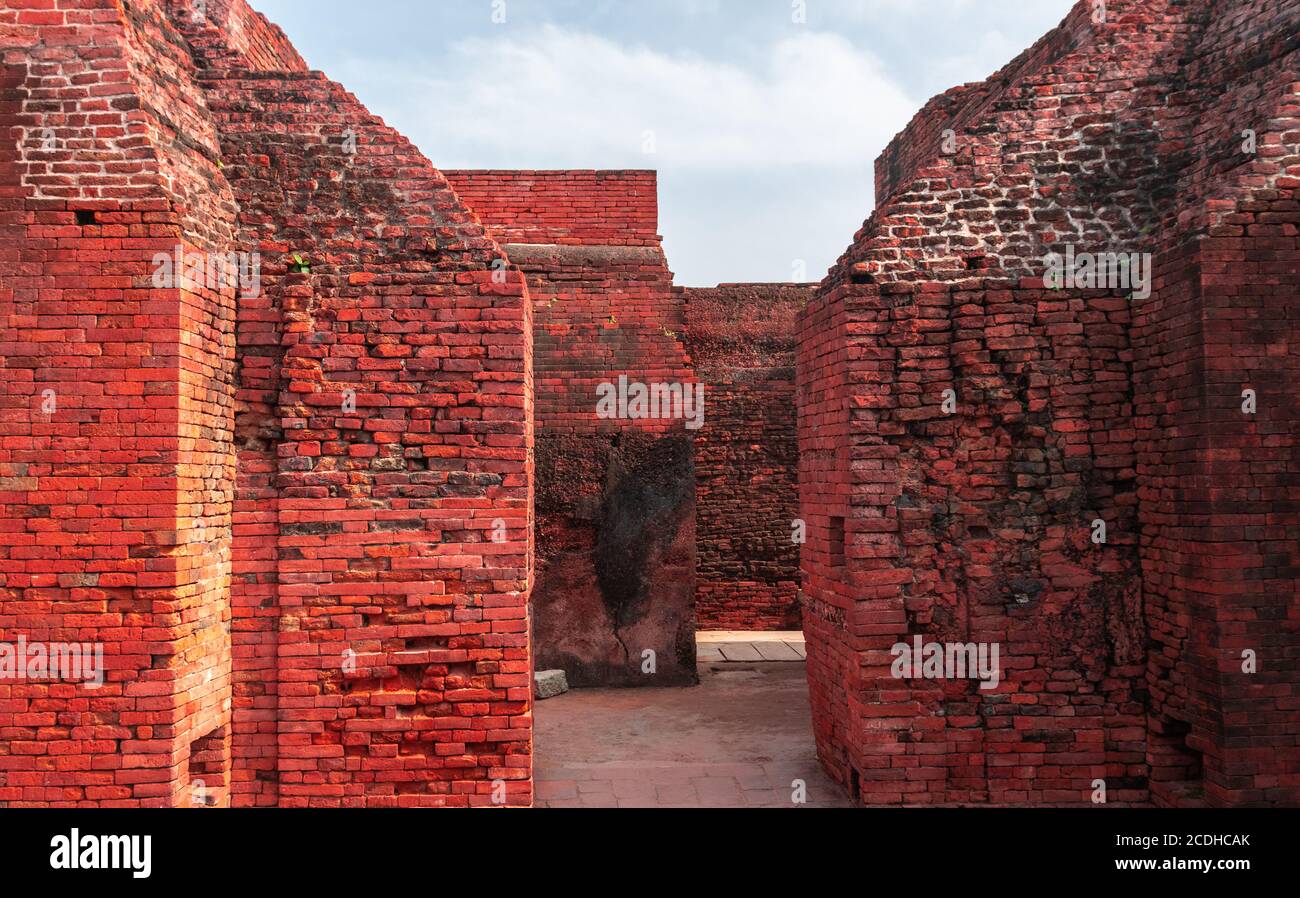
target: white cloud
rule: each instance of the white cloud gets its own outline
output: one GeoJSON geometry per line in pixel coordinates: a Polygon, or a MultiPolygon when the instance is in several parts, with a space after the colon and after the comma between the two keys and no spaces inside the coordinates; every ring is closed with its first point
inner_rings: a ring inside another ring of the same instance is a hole
{"type": "Polygon", "coordinates": [[[909,88],[921,87],[926,94],[941,92],[958,84],[986,79],[1065,19],[1077,0],[812,0],[810,23],[824,29],[870,29],[877,39],[887,35],[913,55],[900,59],[910,69],[903,80],[909,88]]]}
{"type": "MultiPolygon", "coordinates": [[[[681,284],[706,285],[720,281],[789,279],[794,260],[804,260],[814,280],[840,255],[872,208],[873,160],[933,92],[992,73],[1022,49],[1010,0],[988,0],[988,8],[963,0],[935,0],[930,8],[910,0],[812,0],[807,27],[792,25],[780,5],[764,28],[744,33],[719,30],[715,49],[690,51],[647,25],[644,34],[597,34],[576,23],[491,28],[466,36],[444,34],[421,55],[380,58],[372,51],[329,69],[443,168],[653,168],[659,172],[661,227],[669,260],[681,284]],[[871,30],[849,37],[832,31],[859,17],[871,30]],[[864,46],[892,48],[892,68],[864,46]],[[923,26],[944,39],[909,40],[923,26]],[[884,31],[901,32],[909,41],[885,40],[884,31]],[[933,22],[938,9],[951,16],[941,27],[933,22]],[[653,134],[654,153],[644,152],[647,131],[653,134]]],[[[675,15],[695,21],[694,29],[722,28],[728,7],[713,0],[673,0],[675,15]]]]}
{"type": "Polygon", "coordinates": [[[423,133],[412,135],[437,164],[528,167],[638,167],[700,170],[779,169],[794,165],[869,166],[871,157],[907,122],[919,104],[895,84],[879,61],[839,36],[803,30],[769,44],[757,64],[747,66],[622,44],[588,33],[550,25],[525,33],[508,33],[498,38],[473,38],[453,43],[437,71],[459,75],[425,78],[400,70],[376,71],[373,61],[354,68],[356,78],[405,81],[405,89],[381,91],[387,98],[406,97],[399,118],[408,129],[415,120],[423,133]],[[649,133],[653,135],[653,153],[643,150],[649,133]]]}
{"type": "Polygon", "coordinates": [[[926,19],[960,17],[973,28],[1010,17],[1023,18],[1044,12],[1050,17],[1061,18],[1077,0],[1017,0],[810,0],[809,9],[829,17],[843,17],[855,20],[878,23],[883,15],[915,15],[926,19]]]}
{"type": "Polygon", "coordinates": [[[351,0],[252,0],[291,34],[308,59],[345,84],[443,168],[653,168],[659,171],[661,231],[679,283],[788,278],[794,258],[807,261],[809,276],[818,277],[843,250],[872,207],[873,159],[930,96],[958,84],[987,77],[1061,20],[1074,0],[807,0],[808,24],[793,24],[791,0],[530,0],[511,3],[508,26],[491,25],[488,4],[392,0],[360,5],[351,0]],[[645,131],[655,131],[655,154],[641,152],[645,131]]]}

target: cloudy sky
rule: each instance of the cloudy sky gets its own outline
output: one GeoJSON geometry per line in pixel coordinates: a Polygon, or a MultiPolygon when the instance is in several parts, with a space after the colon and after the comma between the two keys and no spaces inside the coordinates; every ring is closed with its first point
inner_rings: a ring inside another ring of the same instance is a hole
{"type": "Polygon", "coordinates": [[[874,205],[872,164],[879,152],[928,98],[956,84],[986,78],[1063,19],[1074,0],[364,0],[250,0],[287,32],[309,64],[343,83],[377,114],[412,139],[437,166],[445,168],[653,168],[659,171],[660,231],[679,285],[704,286],[727,281],[817,280],[843,251],[874,205]]]}

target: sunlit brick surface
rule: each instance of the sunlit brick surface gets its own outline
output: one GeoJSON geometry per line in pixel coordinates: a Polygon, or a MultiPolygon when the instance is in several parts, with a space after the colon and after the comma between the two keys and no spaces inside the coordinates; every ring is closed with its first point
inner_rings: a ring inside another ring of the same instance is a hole
{"type": "Polygon", "coordinates": [[[0,12],[5,59],[3,125],[20,139],[3,143],[6,248],[19,276],[4,278],[4,443],[0,455],[0,500],[5,506],[0,631],[36,639],[104,642],[108,682],[96,693],[71,683],[0,685],[0,799],[14,804],[461,805],[530,802],[531,686],[527,608],[531,566],[531,316],[522,275],[492,266],[505,255],[420,153],[325,76],[307,71],[280,32],[240,2],[210,2],[201,20],[187,3],[50,0],[0,12]],[[180,244],[197,252],[259,251],[262,261],[260,293],[156,288],[153,259],[180,244]],[[57,410],[42,412],[45,388],[56,392],[57,410]],[[288,271],[295,255],[311,270],[288,271]]]}

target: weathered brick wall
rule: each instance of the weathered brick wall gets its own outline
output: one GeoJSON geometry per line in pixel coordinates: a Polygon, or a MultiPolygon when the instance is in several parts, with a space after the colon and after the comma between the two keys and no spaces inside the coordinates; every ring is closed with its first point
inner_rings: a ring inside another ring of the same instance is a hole
{"type": "MultiPolygon", "coordinates": [[[[527,600],[531,574],[529,308],[521,274],[491,266],[505,257],[426,159],[340,88],[318,74],[209,68],[201,76],[222,134],[227,173],[241,202],[240,222],[270,262],[262,280],[278,319],[278,391],[267,410],[258,402],[236,419],[254,443],[274,446],[277,521],[272,529],[246,534],[250,561],[261,562],[267,538],[276,544],[277,631],[255,633],[259,653],[274,645],[279,686],[274,699],[278,804],[458,805],[491,803],[493,780],[506,780],[510,803],[528,803],[531,740],[527,600]],[[284,270],[294,253],[313,263],[309,275],[284,270]]],[[[265,355],[250,359],[254,384],[265,372],[265,355]]]]}
{"type": "MultiPolygon", "coordinates": [[[[281,441],[276,401],[281,387],[282,331],[279,299],[262,289],[251,295],[241,291],[236,308],[237,373],[234,445],[237,453],[235,502],[232,515],[233,575],[231,585],[234,725],[232,729],[232,802],[241,805],[274,805],[278,799],[277,705],[278,663],[276,647],[281,609],[277,603],[279,494],[277,483],[277,447],[281,441]]],[[[306,71],[306,66],[280,30],[242,3],[208,2],[202,9],[188,0],[167,0],[170,16],[182,29],[196,65],[202,68],[245,68],[258,71],[306,71]]],[[[259,237],[252,233],[238,241],[242,251],[257,251],[259,237]]],[[[280,210],[270,210],[267,217],[276,218],[280,210]]]]}
{"type": "Polygon", "coordinates": [[[0,289],[3,426],[0,559],[0,642],[101,644],[106,678],[101,688],[40,678],[0,680],[0,801],[15,804],[189,805],[192,771],[201,771],[207,803],[225,804],[230,710],[229,584],[233,389],[233,292],[194,284],[154,287],[154,254],[227,249],[233,227],[233,205],[215,173],[214,131],[202,123],[204,104],[171,29],[149,3],[124,14],[117,5],[61,1],[0,9],[0,42],[5,74],[0,109],[0,212],[5,230],[6,271],[0,289]]]}
{"type": "Polygon", "coordinates": [[[658,230],[657,173],[651,170],[565,171],[465,170],[447,172],[462,199],[485,222],[499,241],[508,244],[661,247],[658,230]]]}
{"type": "Polygon", "coordinates": [[[821,755],[829,767],[873,802],[1066,802],[1087,800],[1093,778],[1111,777],[1111,801],[1143,798],[1127,781],[1143,773],[1143,718],[1134,697],[1142,672],[1131,444],[1116,430],[1127,425],[1126,301],[1109,295],[1071,296],[1006,282],[970,281],[960,285],[842,286],[811,309],[801,328],[801,482],[810,540],[805,549],[805,622],[821,755]],[[991,692],[972,680],[896,680],[890,648],[918,634],[928,642],[998,644],[1001,683],[991,692]],[[1100,518],[1110,526],[1107,546],[1089,544],[1089,523],[1100,518]],[[838,340],[823,337],[828,314],[841,322],[838,340]],[[943,409],[945,389],[956,392],[956,410],[943,409]]]}
{"type": "Polygon", "coordinates": [[[690,431],[680,419],[598,419],[596,393],[601,384],[619,382],[693,384],[695,380],[682,342],[683,310],[657,235],[656,179],[653,172],[549,172],[451,171],[448,178],[528,278],[534,308],[537,450],[538,578],[533,595],[535,660],[539,668],[563,668],[576,685],[656,686],[694,682],[695,485],[690,431]],[[646,665],[646,651],[655,653],[653,668],[646,665]]]}
{"type": "MultiPolygon", "coordinates": [[[[1061,24],[988,79],[955,87],[931,99],[890,143],[875,161],[875,195],[879,206],[930,172],[939,155],[960,155],[966,159],[973,159],[972,146],[968,140],[956,140],[957,135],[967,136],[992,114],[999,103],[1008,101],[1008,94],[1020,89],[1025,82],[1057,63],[1091,39],[1096,26],[1093,17],[1095,7],[1089,4],[1076,4],[1061,24]],[[945,147],[948,136],[954,139],[945,147]]],[[[1063,72],[1077,66],[1077,62],[1067,61],[1063,72]]]]}
{"type": "Polygon", "coordinates": [[[812,286],[788,284],[723,284],[713,289],[684,289],[687,347],[709,399],[705,421],[695,438],[697,569],[695,601],[697,625],[702,629],[779,630],[799,629],[799,548],[794,527],[798,517],[796,417],[794,395],[794,332],[796,315],[812,294],[812,286]]]}
{"type": "Polygon", "coordinates": [[[1110,2],[1106,22],[1083,21],[1081,2],[1059,31],[988,84],[930,106],[881,161],[882,203],[831,274],[800,325],[800,410],[814,390],[842,390],[835,402],[800,414],[801,497],[812,540],[804,555],[809,666],[820,752],[830,768],[872,802],[1090,800],[1092,780],[1105,780],[1110,801],[1296,803],[1292,748],[1298,687],[1287,606],[1295,596],[1294,441],[1294,412],[1280,405],[1245,419],[1240,392],[1257,379],[1294,392],[1287,305],[1294,306],[1295,5],[1261,0],[1242,5],[1110,2]],[[982,697],[967,681],[894,679],[888,649],[916,633],[936,642],[997,642],[1003,651],[1004,683],[982,697]],[[1041,290],[1047,252],[1152,252],[1156,271],[1151,297],[1041,290]],[[836,345],[813,325],[843,321],[847,384],[832,370],[836,345]],[[846,416],[852,422],[847,456],[832,458],[822,430],[846,416]],[[1240,153],[1244,127],[1258,130],[1258,158],[1240,153]],[[1106,521],[1108,543],[1089,545],[1087,521],[1106,521]],[[1261,656],[1260,674],[1242,675],[1245,648],[1261,656]],[[951,125],[957,152],[945,155],[936,137],[951,125]],[[941,389],[956,391],[952,415],[937,406],[941,389]]]}
{"type": "Polygon", "coordinates": [[[1102,780],[1110,802],[1300,804],[1300,667],[1295,610],[1300,519],[1295,300],[1300,282],[1300,10],[1291,0],[1110,0],[1100,22],[1091,1],[985,85],[966,85],[930,103],[880,159],[880,207],[797,318],[798,513],[787,511],[789,436],[775,315],[758,320],[755,288],[698,291],[697,317],[673,288],[658,236],[653,172],[440,172],[340,87],[307,68],[281,32],[239,0],[210,0],[199,17],[185,0],[34,0],[0,7],[0,642],[102,644],[105,684],[0,678],[0,804],[458,806],[531,801],[530,590],[533,578],[533,470],[538,469],[536,660],[584,684],[661,685],[693,681],[697,462],[700,472],[704,620],[776,619],[788,592],[786,548],[768,540],[764,520],[798,516],[808,524],[801,574],[814,722],[821,760],[862,799],[874,802],[1088,802],[1102,780]],[[595,390],[606,381],[695,384],[687,334],[710,390],[699,440],[681,419],[599,419],[595,390]],[[1044,255],[1065,249],[1153,253],[1153,291],[1044,289],[1044,255]],[[999,646],[999,684],[893,676],[891,646],[911,638],[999,646]],[[260,252],[260,289],[155,281],[158,260],[179,253],[260,252]],[[720,536],[719,512],[746,521],[746,549],[720,536]],[[728,571],[772,587],[738,593],[728,571]]]}
{"type": "Polygon", "coordinates": [[[527,605],[532,573],[531,312],[525,282],[431,164],[338,86],[306,70],[280,33],[240,2],[215,2],[197,19],[188,4],[68,2],[43,11],[0,10],[5,65],[3,225],[15,238],[18,278],[5,280],[4,386],[6,491],[0,626],[5,638],[102,641],[109,681],[96,693],[72,684],[0,681],[0,801],[190,805],[193,781],[204,780],[204,804],[461,805],[531,802],[531,676],[527,605]],[[261,290],[159,289],[152,281],[155,252],[169,256],[178,242],[198,252],[260,252],[261,290]],[[57,412],[42,411],[46,384],[57,394],[57,412]],[[288,271],[294,253],[310,263],[310,271],[288,271]]]}
{"type": "Polygon", "coordinates": [[[1135,309],[1135,377],[1146,605],[1149,626],[1150,754],[1153,798],[1160,803],[1299,803],[1296,746],[1300,670],[1294,655],[1300,517],[1293,480],[1300,464],[1294,406],[1285,399],[1296,392],[1296,323],[1300,165],[1300,109],[1296,51],[1300,46],[1300,10],[1289,4],[1252,0],[1214,10],[1187,61],[1189,100],[1175,123],[1184,143],[1179,160],[1177,199],[1162,221],[1159,290],[1135,309]],[[1245,390],[1257,394],[1258,411],[1243,413],[1245,390]],[[1255,656],[1255,672],[1244,671],[1247,651],[1255,656]]]}
{"type": "Polygon", "coordinates": [[[243,0],[163,0],[172,21],[185,31],[187,44],[203,67],[225,65],[259,71],[307,71],[307,65],[281,29],[252,8],[243,0]]]}
{"type": "MultiPolygon", "coordinates": [[[[841,286],[829,292],[817,291],[797,319],[796,365],[799,515],[806,525],[806,541],[800,548],[803,631],[808,648],[807,667],[812,718],[820,761],[848,789],[859,792],[855,772],[864,768],[857,728],[864,725],[857,709],[862,702],[861,669],[854,640],[859,605],[888,597],[897,589],[896,583],[860,576],[846,564],[846,525],[857,496],[873,497],[887,486],[885,463],[893,454],[887,449],[856,450],[851,435],[853,392],[851,361],[863,356],[849,341],[849,329],[856,316],[856,294],[865,291],[841,286]],[[862,486],[855,488],[850,480],[850,459],[854,457],[862,486]]],[[[884,532],[886,524],[863,521],[854,527],[884,532]]]]}
{"type": "MultiPolygon", "coordinates": [[[[957,280],[1000,270],[1017,277],[1042,277],[1044,256],[1072,244],[1092,252],[1149,250],[1150,238],[1174,192],[1183,156],[1163,139],[1176,140],[1183,111],[1167,103],[1170,86],[1183,86],[1186,56],[1192,52],[1200,18],[1183,3],[1111,0],[1105,24],[1074,27],[1082,2],[1064,23],[1079,39],[1064,42],[1069,52],[1048,54],[1043,68],[1030,71],[1014,66],[1021,80],[1001,87],[979,119],[956,129],[954,153],[948,153],[937,139],[924,162],[920,144],[908,151],[913,179],[887,193],[828,277],[831,284],[847,280],[957,280]]],[[[914,124],[899,139],[934,130],[914,124]]]]}

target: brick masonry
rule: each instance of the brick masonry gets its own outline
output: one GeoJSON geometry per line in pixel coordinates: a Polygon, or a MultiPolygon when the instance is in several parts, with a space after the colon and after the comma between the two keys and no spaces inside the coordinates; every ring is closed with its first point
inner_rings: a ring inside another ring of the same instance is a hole
{"type": "Polygon", "coordinates": [[[813,295],[813,285],[777,284],[724,284],[708,289],[684,289],[687,346],[707,396],[705,423],[695,438],[697,562],[695,606],[698,628],[732,630],[796,630],[800,628],[797,460],[794,377],[795,323],[797,314],[813,295]]]}
{"type": "Polygon", "coordinates": [[[231,613],[227,597],[232,559],[229,531],[233,500],[234,294],[193,285],[154,290],[152,259],[175,249],[204,252],[229,245],[235,225],[230,189],[202,181],[215,156],[216,138],[184,52],[157,8],[127,17],[89,3],[50,2],[0,10],[4,67],[0,151],[5,277],[0,281],[3,441],[1,452],[0,627],[6,641],[102,643],[105,683],[94,691],[77,682],[4,680],[0,692],[0,800],[13,805],[162,805],[188,802],[194,744],[217,763],[205,779],[213,802],[226,803],[231,712],[231,613]]]}
{"type": "Polygon", "coordinates": [[[817,753],[830,774],[869,804],[1091,803],[1183,805],[1300,805],[1300,642],[1296,296],[1300,283],[1300,10],[1289,0],[1115,0],[1079,3],[1062,25],[984,84],[959,87],[930,102],[877,162],[878,207],[820,286],[742,285],[676,291],[660,244],[654,172],[440,171],[337,84],[309,69],[282,33],[240,0],[209,0],[202,16],[181,0],[0,0],[0,644],[92,643],[103,647],[103,685],[47,677],[0,678],[0,806],[458,806],[532,803],[532,665],[564,667],[576,685],[692,684],[695,628],[804,625],[817,753]],[[999,646],[999,683],[893,676],[892,648],[911,639],[999,646]],[[1055,288],[1043,279],[1046,256],[1067,251],[1151,253],[1152,290],[1055,288]],[[707,389],[702,429],[677,418],[600,418],[596,391],[620,379],[707,389]],[[257,287],[158,275],[176,255],[259,254],[257,287]],[[789,523],[807,524],[796,579],[789,523]]]}
{"type": "Polygon", "coordinates": [[[800,318],[798,359],[801,510],[811,529],[803,563],[809,670],[820,756],[867,803],[1089,803],[1104,783],[1108,801],[1223,805],[1300,803],[1300,661],[1296,659],[1300,457],[1292,396],[1296,393],[1300,110],[1297,58],[1300,9],[1279,0],[1235,3],[1110,2],[1103,20],[1081,1],[1060,28],[983,85],[962,87],[929,104],[877,163],[878,207],[800,318]],[[927,641],[999,643],[1003,681],[990,692],[970,680],[895,678],[891,647],[919,635],[927,641]],[[1151,252],[1152,291],[1044,290],[1045,259],[1071,245],[1081,252],[1151,252]],[[1256,391],[1259,410],[1243,414],[1244,391],[1256,391]],[[1094,520],[1108,527],[1103,545],[1090,539],[1094,520]]]}
{"type": "Polygon", "coordinates": [[[239,1],[209,3],[203,20],[183,3],[39,0],[0,9],[0,45],[4,48],[4,223],[18,277],[5,280],[3,493],[0,629],[36,639],[102,641],[108,682],[97,692],[69,683],[0,684],[0,799],[11,804],[370,806],[453,806],[531,803],[531,690],[527,606],[532,573],[531,311],[522,274],[492,265],[505,256],[430,163],[338,86],[305,68],[279,32],[239,1]],[[157,288],[155,258],[181,243],[188,252],[260,252],[261,291],[157,288]]]}
{"type": "Polygon", "coordinates": [[[696,491],[692,432],[680,418],[600,419],[596,413],[597,389],[625,377],[631,382],[693,385],[696,381],[683,341],[683,295],[675,291],[657,231],[657,179],[652,171],[451,171],[447,177],[527,276],[534,307],[537,451],[537,583],[533,593],[535,659],[538,669],[563,668],[572,685],[662,686],[691,684],[696,680],[694,634],[696,491]]]}

